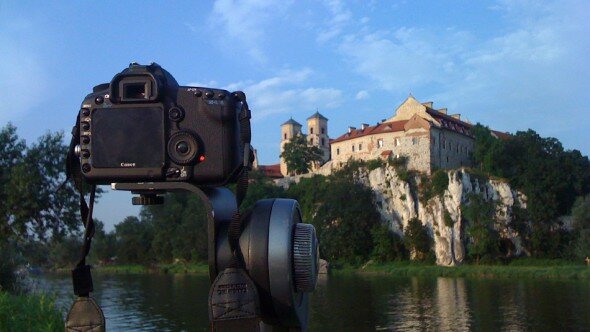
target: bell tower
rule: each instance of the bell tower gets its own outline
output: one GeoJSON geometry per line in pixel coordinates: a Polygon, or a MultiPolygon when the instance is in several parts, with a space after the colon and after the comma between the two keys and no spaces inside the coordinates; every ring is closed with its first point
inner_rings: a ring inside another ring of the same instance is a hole
{"type": "MultiPolygon", "coordinates": [[[[292,138],[301,133],[302,125],[296,121],[291,118],[281,125],[281,141],[280,150],[282,155],[284,149],[284,145],[289,142],[292,138]]],[[[283,158],[280,158],[280,171],[283,176],[288,176],[287,167],[285,162],[283,158]]]]}
{"type": "Polygon", "coordinates": [[[328,119],[322,115],[318,111],[311,116],[307,120],[307,125],[308,133],[307,137],[309,145],[316,146],[321,149],[323,153],[322,164],[330,160],[330,145],[328,133],[328,119]]]}

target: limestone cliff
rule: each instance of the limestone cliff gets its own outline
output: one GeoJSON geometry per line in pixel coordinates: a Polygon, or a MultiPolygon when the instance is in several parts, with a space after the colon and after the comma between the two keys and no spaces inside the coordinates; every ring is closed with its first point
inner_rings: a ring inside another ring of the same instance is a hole
{"type": "MultiPolygon", "coordinates": [[[[427,228],[430,235],[434,240],[434,248],[437,264],[449,266],[459,264],[465,259],[465,243],[467,239],[463,224],[461,207],[467,200],[468,195],[472,193],[481,194],[487,200],[494,200],[497,204],[497,228],[502,238],[507,239],[512,242],[514,250],[512,254],[519,255],[522,250],[520,239],[514,231],[508,226],[512,215],[512,208],[516,201],[520,206],[525,207],[525,197],[510,187],[508,183],[502,181],[485,179],[481,177],[472,175],[465,169],[446,172],[449,178],[448,186],[442,195],[438,195],[425,202],[420,201],[417,186],[401,180],[399,175],[393,167],[384,167],[368,171],[361,171],[359,179],[366,185],[370,186],[376,194],[377,204],[383,219],[395,233],[403,235],[403,230],[409,220],[415,217],[419,218],[427,228]]],[[[421,178],[415,177],[414,183],[419,182],[421,178]]]]}

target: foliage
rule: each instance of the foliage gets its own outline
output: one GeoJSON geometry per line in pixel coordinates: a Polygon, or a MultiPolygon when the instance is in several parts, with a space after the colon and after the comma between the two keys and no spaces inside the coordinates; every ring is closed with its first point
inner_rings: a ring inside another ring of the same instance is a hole
{"type": "Polygon", "coordinates": [[[170,262],[175,259],[183,259],[187,261],[197,262],[207,260],[207,219],[205,207],[200,198],[194,195],[183,193],[171,193],[166,195],[164,205],[157,205],[147,206],[142,209],[142,221],[151,227],[153,235],[152,249],[156,260],[160,262],[170,262]]]}
{"type": "Polygon", "coordinates": [[[408,221],[408,223],[404,229],[404,238],[405,246],[413,253],[416,260],[422,260],[426,259],[431,250],[432,242],[426,228],[418,218],[413,218],[408,221]]]}
{"type": "Polygon", "coordinates": [[[116,257],[119,249],[118,247],[117,236],[115,232],[105,232],[104,228],[104,224],[99,220],[95,220],[95,234],[92,243],[92,249],[89,255],[91,261],[98,262],[109,262],[112,258],[116,257]]]}
{"type": "Polygon", "coordinates": [[[372,232],[373,246],[373,250],[371,254],[372,259],[377,262],[386,262],[403,259],[404,255],[404,249],[402,241],[400,237],[392,231],[391,231],[387,225],[380,225],[373,228],[372,232]]]}
{"type": "Polygon", "coordinates": [[[80,225],[79,216],[79,202],[74,188],[71,182],[66,183],[57,190],[65,179],[65,160],[68,148],[63,142],[64,136],[62,132],[43,134],[37,142],[27,147],[24,141],[18,138],[15,127],[9,124],[0,130],[0,237],[6,238],[10,237],[22,240],[26,239],[35,238],[46,240],[47,236],[58,238],[77,233],[80,225]]]}
{"type": "Polygon", "coordinates": [[[420,179],[419,190],[419,198],[422,203],[425,204],[433,197],[442,197],[445,191],[448,187],[449,181],[447,172],[442,170],[438,170],[429,177],[425,174],[421,175],[420,179]]]}
{"type": "Polygon", "coordinates": [[[492,201],[487,201],[480,195],[471,193],[468,197],[468,204],[462,207],[463,216],[466,220],[467,225],[466,229],[469,239],[467,246],[467,253],[470,258],[475,259],[478,264],[482,257],[489,259],[494,259],[499,255],[500,241],[500,237],[494,226],[496,210],[496,204],[492,201]]]}
{"type": "Polygon", "coordinates": [[[577,198],[572,209],[573,224],[574,228],[577,232],[577,237],[574,242],[573,249],[573,255],[580,260],[584,260],[590,256],[590,196],[586,196],[577,198]]]}
{"type": "Polygon", "coordinates": [[[61,313],[55,304],[54,300],[42,295],[13,295],[0,291],[0,331],[64,331],[64,323],[62,319],[61,313]]]}
{"type": "Polygon", "coordinates": [[[275,185],[271,180],[262,176],[256,173],[252,178],[248,186],[248,190],[240,208],[242,212],[248,209],[253,207],[256,202],[262,199],[275,198],[285,197],[285,192],[283,188],[275,185]]]}
{"type": "Polygon", "coordinates": [[[447,189],[449,184],[449,176],[447,172],[442,170],[438,170],[433,173],[431,177],[432,193],[436,196],[442,196],[447,189]]]}
{"type": "Polygon", "coordinates": [[[72,235],[59,239],[55,239],[48,243],[48,255],[49,261],[54,268],[69,268],[75,265],[75,264],[80,258],[80,254],[82,246],[82,237],[72,235]]]}
{"type": "Polygon", "coordinates": [[[488,128],[478,125],[473,127],[472,132],[475,136],[474,162],[484,171],[491,175],[508,179],[512,186],[527,196],[527,207],[526,216],[529,222],[519,220],[514,224],[524,239],[525,249],[537,256],[553,256],[564,250],[572,236],[557,230],[560,226],[558,217],[569,214],[576,198],[590,193],[590,161],[577,150],[565,150],[560,142],[554,138],[543,138],[532,130],[518,132],[506,140],[495,139],[488,128]]]}
{"type": "Polygon", "coordinates": [[[303,179],[297,184],[292,184],[285,194],[289,197],[298,200],[301,206],[304,221],[311,222],[315,227],[319,238],[321,257],[331,261],[337,261],[358,264],[367,259],[373,250],[373,240],[370,231],[381,222],[380,216],[376,209],[372,190],[356,182],[353,177],[344,177],[335,175],[327,177],[317,175],[310,178],[303,179]]]}
{"type": "Polygon", "coordinates": [[[152,251],[152,243],[154,236],[153,226],[148,222],[143,221],[134,216],[128,216],[120,223],[115,226],[116,234],[118,245],[118,260],[124,263],[135,262],[143,263],[151,261],[152,251]]]}
{"type": "Polygon", "coordinates": [[[318,146],[309,146],[305,135],[299,134],[294,137],[284,145],[283,150],[280,157],[284,159],[288,173],[300,174],[307,173],[312,167],[314,163],[318,163],[322,161],[323,152],[318,146]]]}
{"type": "Polygon", "coordinates": [[[373,159],[366,161],[366,166],[369,171],[376,170],[374,169],[380,168],[384,166],[384,162],[380,159],[373,159]]]}
{"type": "Polygon", "coordinates": [[[373,248],[373,243],[370,230],[381,222],[380,216],[376,209],[372,190],[358,183],[345,181],[332,180],[325,193],[324,200],[313,217],[312,222],[316,229],[321,244],[320,249],[322,256],[330,261],[340,260],[355,263],[359,263],[368,258],[373,248]]]}
{"type": "Polygon", "coordinates": [[[19,262],[19,256],[17,253],[14,242],[10,241],[10,242],[0,238],[0,291],[14,291],[18,289],[17,277],[15,272],[19,262]]]}
{"type": "Polygon", "coordinates": [[[573,227],[580,230],[585,229],[590,229],[590,195],[586,196],[577,198],[572,208],[573,227]]]}

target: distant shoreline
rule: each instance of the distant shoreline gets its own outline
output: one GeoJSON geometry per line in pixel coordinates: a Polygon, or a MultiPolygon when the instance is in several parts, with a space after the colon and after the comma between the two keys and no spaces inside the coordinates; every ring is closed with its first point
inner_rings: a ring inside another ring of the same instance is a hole
{"type": "MultiPolygon", "coordinates": [[[[388,275],[398,277],[446,277],[469,278],[522,278],[545,279],[590,279],[590,266],[581,264],[575,264],[569,261],[561,260],[547,260],[521,259],[506,265],[463,265],[451,267],[405,261],[385,263],[369,263],[361,268],[347,265],[340,268],[331,268],[331,274],[388,275]]],[[[96,273],[115,274],[175,274],[208,275],[208,267],[206,263],[189,263],[185,264],[168,264],[144,265],[137,264],[96,266],[92,268],[96,273]]],[[[55,272],[69,272],[69,269],[59,269],[55,272]]]]}
{"type": "Polygon", "coordinates": [[[382,274],[403,277],[444,277],[467,278],[514,278],[547,279],[590,279],[590,266],[579,264],[575,264],[569,261],[561,260],[544,260],[524,259],[521,261],[517,260],[508,265],[473,265],[465,264],[451,267],[405,262],[379,263],[368,264],[362,268],[346,267],[340,270],[335,270],[336,273],[382,274]]]}

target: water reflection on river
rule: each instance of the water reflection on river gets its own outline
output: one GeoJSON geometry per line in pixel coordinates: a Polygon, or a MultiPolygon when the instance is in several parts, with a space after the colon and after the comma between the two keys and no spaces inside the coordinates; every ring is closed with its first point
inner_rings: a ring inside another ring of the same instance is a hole
{"type": "MultiPolygon", "coordinates": [[[[321,279],[312,298],[310,331],[439,330],[444,331],[489,330],[521,331],[526,330],[590,330],[590,281],[577,281],[490,279],[425,278],[398,278],[389,276],[337,275],[321,279]]],[[[108,331],[152,330],[163,331],[208,331],[207,300],[209,281],[206,276],[190,275],[95,275],[95,297],[104,309],[108,331]]],[[[38,282],[38,289],[56,293],[59,304],[65,307],[71,302],[71,282],[66,275],[47,275],[38,282]]]]}

